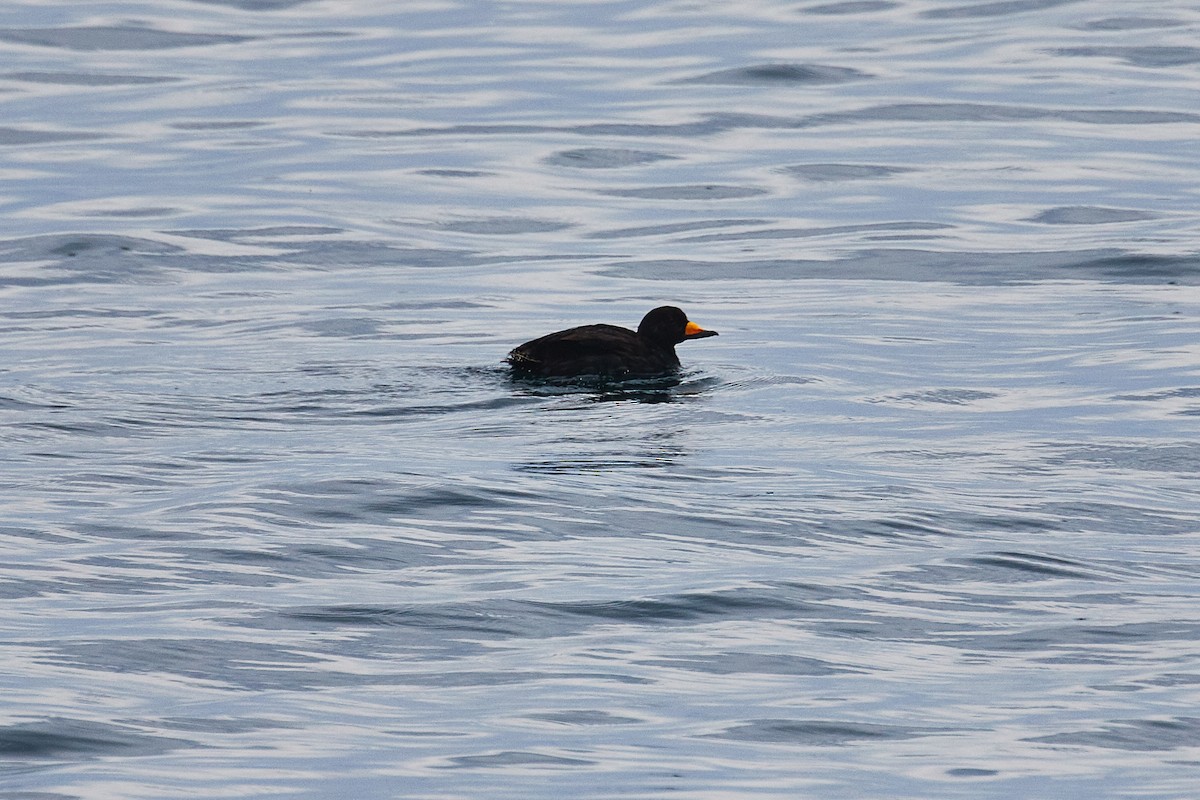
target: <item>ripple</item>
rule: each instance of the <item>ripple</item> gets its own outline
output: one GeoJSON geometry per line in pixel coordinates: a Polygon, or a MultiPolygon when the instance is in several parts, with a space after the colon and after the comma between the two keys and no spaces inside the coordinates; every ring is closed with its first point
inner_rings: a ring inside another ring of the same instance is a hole
{"type": "Polygon", "coordinates": [[[628,227],[597,231],[587,234],[588,238],[601,239],[632,238],[655,236],[662,236],[699,230],[705,230],[763,224],[766,220],[756,219],[707,219],[687,222],[628,227]]]}
{"type": "Polygon", "coordinates": [[[926,232],[952,230],[952,226],[942,224],[900,221],[901,222],[870,223],[851,225],[804,228],[770,227],[753,230],[738,230],[685,237],[682,241],[693,242],[724,242],[800,238],[829,237],[847,234],[907,234],[913,236],[924,236],[926,232]]]}
{"type": "Polygon", "coordinates": [[[1200,257],[1189,254],[1160,256],[1114,251],[996,253],[974,252],[967,258],[959,254],[910,249],[862,250],[829,260],[780,258],[715,261],[692,259],[632,259],[607,265],[603,274],[649,280],[771,280],[856,279],[958,282],[969,285],[991,285],[1043,279],[1086,279],[1136,283],[1171,281],[1192,283],[1200,282],[1200,257]]]}
{"type": "Polygon", "coordinates": [[[583,169],[611,169],[648,164],[664,160],[671,160],[676,157],[654,152],[617,148],[581,148],[560,151],[543,159],[544,163],[554,166],[562,166],[583,169]]]}
{"type": "Polygon", "coordinates": [[[1179,27],[1188,24],[1180,19],[1157,17],[1120,16],[1101,19],[1090,21],[1080,26],[1082,30],[1109,31],[1142,30],[1149,29],[1179,27]]]}
{"type": "Polygon", "coordinates": [[[559,231],[570,227],[569,223],[540,219],[516,217],[495,217],[491,218],[445,222],[439,225],[442,229],[459,233],[486,235],[513,235],[559,231]]]}
{"type": "Polygon", "coordinates": [[[789,117],[763,113],[709,113],[693,121],[666,123],[603,122],[561,126],[544,124],[462,124],[414,127],[395,130],[372,130],[342,131],[335,135],[359,138],[493,136],[509,137],[565,132],[588,137],[627,137],[655,139],[665,137],[707,137],[734,130],[787,130],[882,122],[965,122],[969,123],[1061,121],[1095,125],[1160,125],[1200,122],[1200,114],[1189,111],[1167,111],[1130,108],[1082,108],[946,101],[933,102],[882,103],[855,110],[824,112],[798,117],[789,117]]]}
{"type": "Polygon", "coordinates": [[[804,609],[811,609],[812,605],[802,600],[784,597],[780,592],[743,589],[727,591],[685,594],[676,596],[595,603],[591,602],[532,603],[537,607],[563,614],[620,621],[635,621],[642,624],[701,619],[708,617],[767,618],[792,616],[804,609]]]}
{"type": "Polygon", "coordinates": [[[965,559],[963,563],[986,568],[991,571],[994,567],[1026,574],[1032,579],[1051,577],[1071,578],[1093,580],[1105,580],[1109,577],[1083,563],[1067,559],[1037,554],[1014,552],[1002,552],[993,554],[965,559]]]}
{"type": "Polygon", "coordinates": [[[689,658],[652,659],[639,662],[647,665],[692,671],[717,675],[736,675],[759,674],[782,675],[829,675],[856,671],[839,667],[819,659],[794,656],[753,653],[727,652],[711,655],[699,655],[689,658]]]}
{"type": "Polygon", "coordinates": [[[1029,221],[1059,225],[1088,224],[1086,225],[1105,224],[1138,221],[1157,218],[1159,215],[1143,210],[1084,206],[1065,206],[1046,210],[1028,218],[1029,221]]]}
{"type": "Polygon", "coordinates": [[[184,33],[148,28],[125,26],[81,26],[54,28],[10,28],[0,29],[0,41],[84,51],[99,50],[148,50],[243,43],[252,40],[256,37],[241,35],[184,33]]]}
{"type": "Polygon", "coordinates": [[[639,718],[615,714],[607,711],[591,709],[582,709],[532,714],[527,715],[527,719],[535,720],[570,726],[589,726],[628,725],[643,722],[639,718]]]}
{"type": "Polygon", "coordinates": [[[299,6],[316,2],[318,0],[187,0],[190,2],[204,4],[228,6],[248,11],[267,11],[288,10],[299,6]]]}
{"type": "Polygon", "coordinates": [[[767,190],[753,187],[709,184],[695,185],[657,186],[622,189],[600,190],[598,194],[637,199],[670,200],[708,200],[741,199],[768,194],[767,190]]]}
{"type": "Polygon", "coordinates": [[[996,776],[1000,774],[999,770],[976,768],[954,768],[946,771],[947,776],[958,778],[984,778],[996,776]]]}
{"type": "Polygon", "coordinates": [[[179,130],[188,131],[210,131],[247,130],[262,127],[269,123],[257,120],[221,120],[197,120],[181,121],[169,123],[169,127],[179,130]]]}
{"type": "Polygon", "coordinates": [[[893,175],[913,171],[909,168],[881,165],[828,163],[826,164],[807,164],[785,167],[784,171],[793,176],[811,181],[822,182],[874,179],[891,177],[893,175]]]}
{"type": "Polygon", "coordinates": [[[511,613],[501,613],[500,609],[470,604],[448,605],[443,603],[432,606],[386,607],[372,606],[342,606],[319,608],[294,608],[280,614],[278,620],[293,623],[302,629],[331,627],[337,629],[360,627],[400,627],[412,629],[424,629],[434,635],[438,631],[469,633],[476,637],[518,637],[523,635],[514,622],[519,616],[511,613]]]}
{"type": "Polygon", "coordinates": [[[810,14],[833,15],[868,13],[890,10],[897,7],[898,3],[887,0],[844,0],[844,2],[828,3],[804,8],[801,12],[810,14]]]}
{"type": "Polygon", "coordinates": [[[869,402],[888,402],[966,406],[978,401],[992,399],[1000,396],[997,392],[967,389],[942,388],[896,395],[878,400],[873,400],[869,402]]]}
{"type": "Polygon", "coordinates": [[[77,142],[90,141],[107,138],[106,134],[82,131],[71,131],[23,128],[0,127],[0,146],[21,146],[70,142],[77,142]]]}
{"type": "MultiPolygon", "coordinates": [[[[1150,443],[1142,445],[1135,445],[1114,443],[1106,444],[1055,446],[1056,453],[1052,460],[1056,463],[1083,463],[1103,466],[1107,468],[1161,472],[1173,472],[1192,475],[1200,473],[1200,443],[1193,442],[1175,443],[1150,443]]],[[[1169,392],[1148,399],[1158,399],[1162,396],[1173,397],[1176,392],[1169,392]]]]}
{"type": "Polygon", "coordinates": [[[1091,747],[1142,752],[1163,751],[1200,746],[1200,718],[1184,716],[1161,719],[1138,719],[1117,721],[1094,729],[1046,735],[1027,740],[1047,744],[1091,747]]]}
{"type": "Polygon", "coordinates": [[[296,652],[288,648],[271,644],[229,639],[167,639],[144,637],[139,639],[75,641],[60,645],[44,657],[48,662],[105,673],[165,673],[203,682],[215,679],[229,686],[249,690],[280,690],[322,685],[339,685],[355,681],[344,676],[316,670],[321,657],[296,652]]]}
{"type": "Polygon", "coordinates": [[[193,747],[194,743],[165,737],[148,735],[129,727],[61,717],[36,722],[22,723],[0,727],[0,757],[19,761],[47,759],[51,760],[160,755],[183,747],[193,747]]]}
{"type": "Polygon", "coordinates": [[[26,71],[3,73],[0,78],[19,81],[69,86],[134,86],[174,82],[182,79],[173,77],[142,75],[89,72],[68,72],[26,71]]]}
{"type": "Polygon", "coordinates": [[[1059,6],[1080,2],[1080,0],[999,0],[995,2],[987,2],[951,8],[932,9],[921,12],[920,16],[933,19],[946,19],[1003,16],[1038,11],[1059,6]]]}
{"type": "Polygon", "coordinates": [[[1188,46],[1089,46],[1081,47],[1061,48],[1053,52],[1059,55],[1078,57],[1092,57],[1116,59],[1133,66],[1148,68],[1156,68],[1188,65],[1200,62],[1200,48],[1188,46]]]}
{"type": "Polygon", "coordinates": [[[1142,124],[1160,124],[1198,121],[1200,115],[1190,112],[1098,108],[1092,109],[1041,107],[1015,104],[995,104],[960,102],[917,102],[881,104],[859,110],[816,115],[798,123],[801,127],[864,121],[957,122],[1015,122],[1045,120],[1058,120],[1103,125],[1142,124]]]}
{"type": "Polygon", "coordinates": [[[681,80],[680,83],[741,86],[752,85],[803,85],[841,83],[873,77],[868,74],[852,68],[815,64],[774,63],[721,70],[681,80]]]}
{"type": "Polygon", "coordinates": [[[444,168],[430,168],[415,171],[418,174],[432,177],[447,178],[475,178],[486,177],[494,175],[496,173],[480,170],[446,169],[444,168]]]}
{"type": "Polygon", "coordinates": [[[878,740],[901,740],[954,732],[948,729],[915,727],[827,720],[783,719],[762,719],[730,727],[719,733],[707,735],[712,737],[738,741],[812,746],[839,746],[856,742],[878,740]]]}
{"type": "Polygon", "coordinates": [[[585,766],[594,766],[597,762],[591,760],[526,751],[502,751],[487,754],[456,756],[449,759],[446,768],[467,769],[496,769],[512,767],[543,768],[575,768],[585,766]]]}

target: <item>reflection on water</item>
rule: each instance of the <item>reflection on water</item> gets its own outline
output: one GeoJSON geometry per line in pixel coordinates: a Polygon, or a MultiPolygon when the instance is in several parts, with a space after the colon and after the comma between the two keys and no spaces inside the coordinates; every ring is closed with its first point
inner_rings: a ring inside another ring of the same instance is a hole
{"type": "Polygon", "coordinates": [[[676,398],[700,393],[705,386],[711,386],[717,382],[715,378],[699,377],[685,381],[685,376],[670,374],[658,377],[620,380],[597,375],[563,378],[513,375],[511,379],[515,388],[519,393],[537,397],[584,396],[591,402],[611,402],[630,401],[656,403],[663,402],[674,402],[676,398]]]}
{"type": "Polygon", "coordinates": [[[0,578],[5,664],[0,745],[7,793],[32,797],[515,795],[788,797],[1189,796],[1194,782],[1196,652],[1198,397],[1196,12],[1186,3],[1051,2],[537,3],[324,4],[299,0],[193,0],[170,5],[9,3],[0,13],[0,172],[5,186],[0,237],[0,578]],[[722,331],[664,381],[513,381],[501,359],[529,336],[588,320],[629,320],[669,302],[722,331]]]}

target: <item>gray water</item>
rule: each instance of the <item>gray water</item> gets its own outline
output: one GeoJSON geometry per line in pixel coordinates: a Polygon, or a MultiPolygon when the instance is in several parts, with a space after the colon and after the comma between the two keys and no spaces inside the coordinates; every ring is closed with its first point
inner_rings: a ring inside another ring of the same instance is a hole
{"type": "Polygon", "coordinates": [[[15,3],[0,8],[0,799],[227,797],[344,798],[1195,797],[1200,764],[1200,230],[1200,10],[1194,3],[1038,0],[410,3],[245,0],[15,3]],[[635,324],[651,306],[676,303],[720,337],[682,344],[679,380],[652,386],[543,386],[511,382],[501,360],[520,341],[577,323],[635,324]]]}

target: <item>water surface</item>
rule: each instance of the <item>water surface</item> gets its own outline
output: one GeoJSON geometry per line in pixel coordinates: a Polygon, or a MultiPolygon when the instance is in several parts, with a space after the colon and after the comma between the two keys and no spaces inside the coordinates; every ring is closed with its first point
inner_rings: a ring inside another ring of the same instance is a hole
{"type": "Polygon", "coordinates": [[[1200,14],[1187,3],[1052,2],[418,3],[393,12],[368,3],[228,2],[11,4],[0,12],[0,203],[0,627],[0,797],[1017,797],[1190,797],[1200,753],[1199,550],[1200,290],[1196,208],[1200,14]],[[680,345],[683,373],[663,386],[551,387],[511,382],[500,361],[512,345],[564,326],[600,321],[633,326],[648,308],[670,302],[722,336],[680,345]]]}

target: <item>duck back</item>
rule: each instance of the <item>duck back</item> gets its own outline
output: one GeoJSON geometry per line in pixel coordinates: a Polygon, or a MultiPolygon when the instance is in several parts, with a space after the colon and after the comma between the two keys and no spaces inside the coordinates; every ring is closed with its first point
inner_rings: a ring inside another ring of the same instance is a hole
{"type": "Polygon", "coordinates": [[[658,346],[631,330],[607,324],[593,324],[557,332],[526,342],[510,352],[507,361],[517,373],[546,377],[564,377],[593,375],[623,378],[628,377],[660,375],[678,368],[680,363],[672,345],[658,346]]]}

